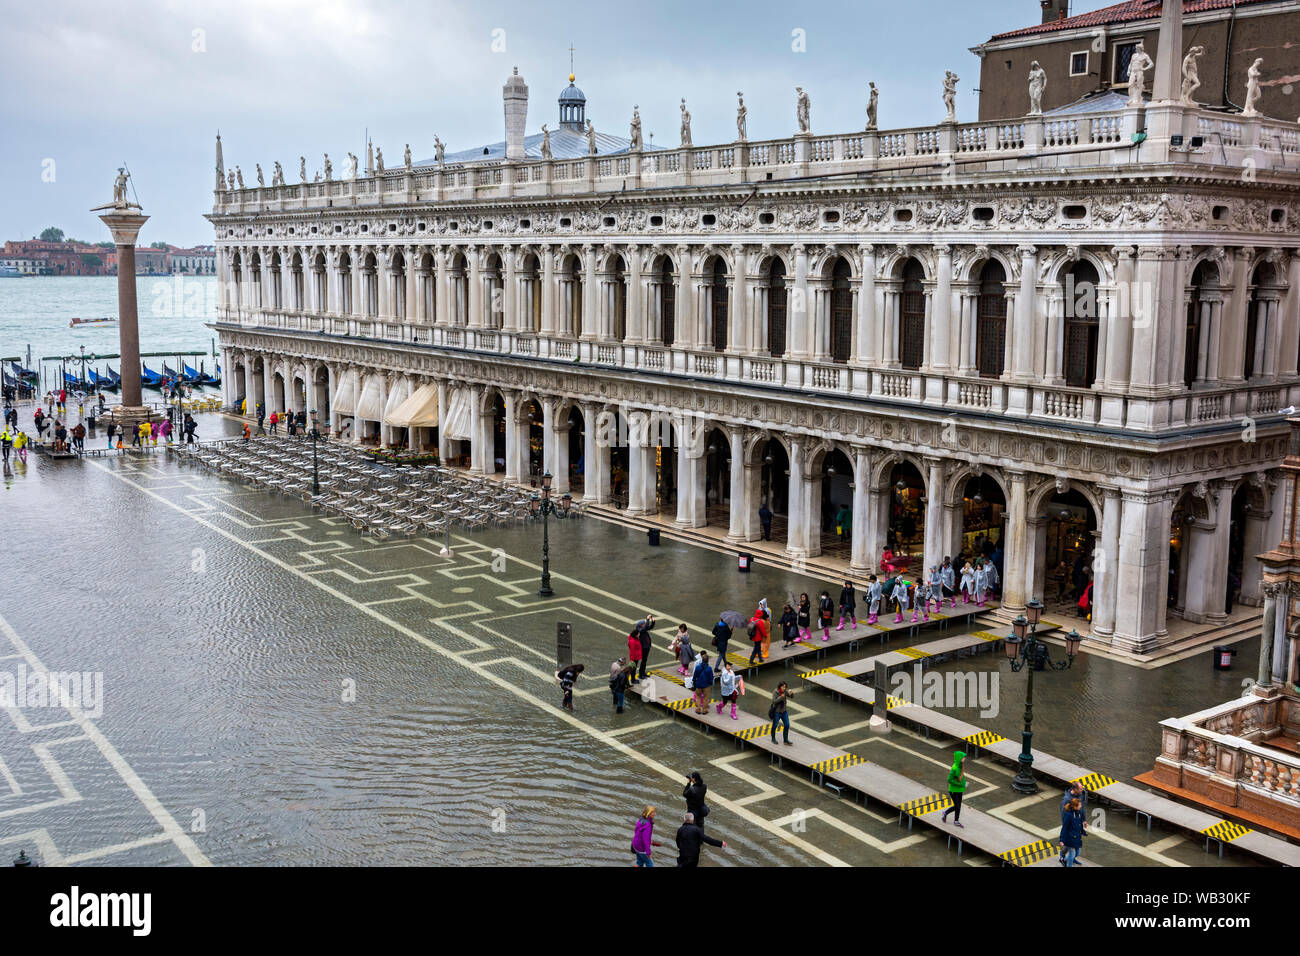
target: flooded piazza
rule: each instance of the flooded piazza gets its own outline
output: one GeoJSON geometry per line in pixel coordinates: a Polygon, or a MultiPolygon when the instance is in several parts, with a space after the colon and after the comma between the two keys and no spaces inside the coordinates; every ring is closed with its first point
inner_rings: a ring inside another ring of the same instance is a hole
{"type": "MultiPolygon", "coordinates": [[[[453,555],[444,558],[441,538],[374,539],[302,502],[208,473],[161,449],[147,454],[66,462],[34,459],[5,478],[9,580],[0,604],[10,666],[23,648],[49,670],[103,673],[102,712],[78,731],[63,709],[0,723],[0,754],[10,782],[22,781],[0,814],[0,845],[24,844],[48,861],[124,864],[627,864],[630,826],[645,803],[658,805],[671,833],[686,775],[698,770],[709,783],[709,831],[729,844],[709,854],[709,865],[952,865],[960,860],[937,831],[899,826],[897,811],[836,796],[795,766],[783,766],[629,694],[626,712],[614,714],[604,674],[645,609],[659,614],[651,666],[668,665],[667,642],[678,620],[706,639],[717,613],[838,585],[761,565],[738,574],[734,557],[670,541],[648,548],[644,534],[588,517],[549,523],[554,598],[537,598],[541,528],[535,525],[452,534],[453,555]],[[586,664],[573,715],[562,711],[554,677],[556,621],[573,622],[575,660],[586,664]]],[[[1160,744],[1157,721],[1239,696],[1247,669],[1213,672],[1204,653],[1148,671],[1089,654],[1086,648],[1070,670],[1038,676],[1034,745],[1122,780],[1149,769],[1160,744]]],[[[868,731],[864,706],[806,687],[790,702],[793,728],[938,789],[955,744],[900,728],[885,736],[868,731]]],[[[1250,866],[1245,853],[1207,854],[1198,839],[1136,822],[1131,812],[1108,806],[1094,822],[1086,858],[1103,865],[1250,866]]],[[[1010,791],[1011,767],[990,758],[970,762],[967,806],[990,811],[1035,835],[1054,836],[1060,791],[1047,780],[1033,798],[1010,791]]],[[[935,668],[998,672],[996,711],[952,710],[953,715],[1018,740],[1025,674],[1011,674],[1000,654],[975,656],[935,668]]],[[[776,680],[794,680],[812,661],[755,671],[740,709],[760,713],[776,680]]],[[[199,433],[208,440],[237,433],[235,419],[204,414],[199,433]]],[[[814,665],[834,666],[855,656],[840,649],[814,665]]],[[[968,851],[959,862],[984,866],[998,861],[968,851]]],[[[1238,646],[1243,661],[1257,653],[1257,638],[1238,646]]]]}

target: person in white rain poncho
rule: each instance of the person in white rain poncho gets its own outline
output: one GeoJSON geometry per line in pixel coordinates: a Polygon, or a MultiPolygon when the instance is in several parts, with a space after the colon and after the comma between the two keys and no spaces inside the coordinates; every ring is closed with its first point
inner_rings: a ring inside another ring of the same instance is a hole
{"type": "MultiPolygon", "coordinates": [[[[942,608],[942,596],[943,592],[942,579],[942,575],[938,566],[931,566],[929,577],[929,600],[933,601],[935,605],[935,612],[938,613],[942,608]]],[[[928,614],[928,602],[927,600],[926,609],[928,614]]]]}
{"type": "Polygon", "coordinates": [[[912,623],[917,623],[917,614],[919,609],[923,614],[924,620],[929,621],[929,608],[930,586],[923,576],[918,578],[915,588],[915,593],[912,605],[912,623]]]}
{"type": "Polygon", "coordinates": [[[896,605],[897,610],[895,623],[903,623],[903,615],[909,604],[908,584],[901,576],[896,581],[893,590],[891,591],[890,598],[896,605]]]}
{"type": "Polygon", "coordinates": [[[976,606],[983,606],[985,602],[988,584],[988,576],[983,561],[977,561],[974,571],[974,594],[976,606]]]}
{"type": "Polygon", "coordinates": [[[992,560],[985,561],[985,568],[987,576],[987,587],[990,592],[996,591],[1000,581],[1000,578],[997,569],[992,560]]]}
{"type": "Polygon", "coordinates": [[[868,623],[875,624],[878,619],[878,614],[883,593],[883,585],[875,575],[871,575],[866,593],[866,601],[868,605],[869,613],[868,623]]]}
{"type": "Polygon", "coordinates": [[[956,587],[955,570],[952,565],[950,557],[945,556],[943,564],[940,570],[942,589],[940,593],[941,598],[945,595],[950,599],[951,607],[955,609],[957,588],[956,587]]]}
{"type": "Polygon", "coordinates": [[[970,603],[972,593],[974,592],[975,580],[974,569],[968,560],[962,568],[960,583],[960,587],[963,593],[963,603],[970,603]]]}

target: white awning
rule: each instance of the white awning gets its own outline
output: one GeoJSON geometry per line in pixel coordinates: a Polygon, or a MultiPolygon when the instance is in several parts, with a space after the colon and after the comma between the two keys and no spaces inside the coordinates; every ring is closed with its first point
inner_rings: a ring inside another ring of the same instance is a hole
{"type": "Polygon", "coordinates": [[[405,378],[399,378],[390,389],[383,409],[383,422],[391,424],[389,417],[404,401],[410,397],[411,391],[409,380],[405,378]]]}
{"type": "Polygon", "coordinates": [[[453,440],[471,440],[471,420],[470,393],[465,389],[461,388],[454,391],[449,399],[448,407],[440,425],[440,435],[453,440]]]}
{"type": "Polygon", "coordinates": [[[436,384],[426,384],[415,391],[392,412],[385,415],[385,423],[401,427],[437,427],[439,423],[438,388],[436,384]]]}
{"type": "Polygon", "coordinates": [[[384,406],[382,394],[383,390],[381,379],[375,375],[371,375],[364,380],[354,414],[357,418],[368,421],[382,421],[384,406]]]}
{"type": "Polygon", "coordinates": [[[358,373],[354,370],[349,370],[344,375],[341,381],[337,384],[335,393],[330,404],[331,416],[348,416],[354,414],[358,393],[358,373]]]}

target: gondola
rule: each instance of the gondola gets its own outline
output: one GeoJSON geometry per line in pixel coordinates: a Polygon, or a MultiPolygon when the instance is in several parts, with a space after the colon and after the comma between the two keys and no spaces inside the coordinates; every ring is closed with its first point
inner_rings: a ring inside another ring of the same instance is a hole
{"type": "Polygon", "coordinates": [[[63,374],[65,388],[70,391],[80,390],[85,391],[91,391],[93,388],[87,380],[80,379],[75,375],[65,371],[63,374]]]}
{"type": "Polygon", "coordinates": [[[91,388],[101,391],[113,388],[117,383],[107,375],[98,372],[92,368],[87,370],[87,380],[91,388]]]}
{"type": "Polygon", "coordinates": [[[21,381],[34,385],[39,384],[40,375],[36,370],[28,369],[21,366],[16,362],[9,362],[5,371],[9,376],[14,377],[21,381]]]}
{"type": "Polygon", "coordinates": [[[183,380],[186,385],[196,385],[203,384],[203,377],[200,372],[194,369],[187,364],[183,364],[183,380]]]}
{"type": "Polygon", "coordinates": [[[107,372],[105,389],[115,391],[119,389],[121,385],[121,375],[110,367],[106,366],[107,372]]]}
{"type": "Polygon", "coordinates": [[[201,373],[199,380],[200,384],[205,386],[218,387],[221,385],[221,373],[219,363],[216,367],[216,374],[212,375],[205,372],[201,373]]]}
{"type": "Polygon", "coordinates": [[[162,389],[162,376],[158,373],[142,365],[142,386],[157,389],[162,389]]]}

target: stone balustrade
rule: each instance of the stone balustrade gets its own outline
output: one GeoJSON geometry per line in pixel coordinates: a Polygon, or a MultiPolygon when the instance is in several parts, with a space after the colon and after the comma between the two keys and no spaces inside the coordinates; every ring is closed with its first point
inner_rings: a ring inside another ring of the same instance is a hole
{"type": "Polygon", "coordinates": [[[381,205],[417,201],[456,202],[552,196],[594,192],[620,192],[630,188],[738,185],[816,175],[924,170],[937,164],[1002,164],[1009,160],[1029,160],[1055,168],[1143,162],[1171,162],[1240,167],[1252,164],[1260,171],[1287,167],[1300,152],[1300,123],[1179,108],[1174,120],[1185,144],[1172,147],[1168,138],[1142,143],[1137,158],[1131,154],[1133,135],[1143,128],[1143,110],[1134,109],[1052,117],[1039,117],[817,136],[801,134],[787,139],[687,147],[565,160],[536,160],[389,169],[374,177],[227,190],[215,192],[214,213],[289,211],[357,205],[381,205]]]}

